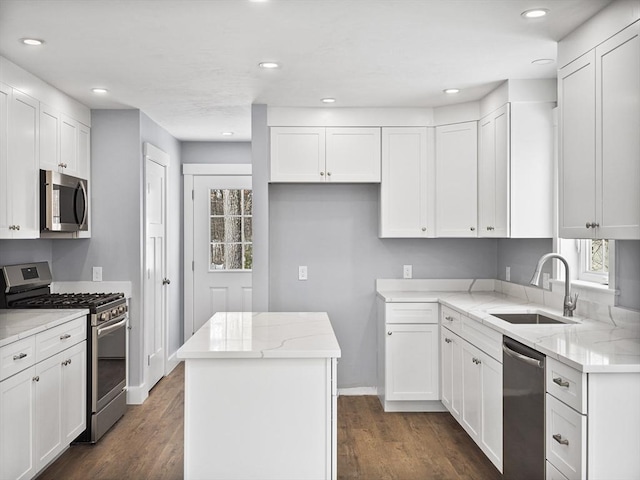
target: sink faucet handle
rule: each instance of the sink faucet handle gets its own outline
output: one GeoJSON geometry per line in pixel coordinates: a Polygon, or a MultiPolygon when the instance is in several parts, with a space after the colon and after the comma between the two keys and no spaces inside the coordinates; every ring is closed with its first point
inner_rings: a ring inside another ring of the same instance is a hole
{"type": "Polygon", "coordinates": [[[577,291],[576,294],[572,297],[573,296],[569,295],[569,301],[567,305],[567,307],[570,311],[574,311],[576,309],[578,300],[579,294],[577,291]]]}

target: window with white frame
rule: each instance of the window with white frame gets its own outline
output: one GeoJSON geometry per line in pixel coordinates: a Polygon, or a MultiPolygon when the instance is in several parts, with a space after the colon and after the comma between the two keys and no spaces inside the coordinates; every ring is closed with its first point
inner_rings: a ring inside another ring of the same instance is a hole
{"type": "Polygon", "coordinates": [[[581,280],[605,285],[609,284],[610,261],[612,260],[611,247],[613,242],[606,239],[597,239],[591,240],[585,239],[579,241],[579,258],[578,279],[581,280]]]}
{"type": "Polygon", "coordinates": [[[231,270],[242,270],[247,271],[252,269],[252,189],[210,189],[210,271],[231,270]]]}

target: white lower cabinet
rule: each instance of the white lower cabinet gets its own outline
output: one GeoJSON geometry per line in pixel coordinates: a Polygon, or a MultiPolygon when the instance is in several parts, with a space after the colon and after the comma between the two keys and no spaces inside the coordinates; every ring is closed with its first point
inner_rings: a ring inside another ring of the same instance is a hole
{"type": "MultiPolygon", "coordinates": [[[[86,428],[86,335],[81,341],[38,362],[5,379],[0,384],[0,479],[31,479],[60,454],[86,428]]],[[[48,335],[46,331],[36,335],[36,345],[41,346],[38,337],[48,335]]],[[[12,354],[10,358],[20,358],[20,353],[12,354]]],[[[0,350],[2,352],[13,345],[9,344],[0,350]]],[[[76,326],[77,321],[66,324],[76,326]]],[[[84,322],[86,317],[82,317],[79,321],[84,322]]]]}
{"type": "Polygon", "coordinates": [[[379,300],[379,320],[378,395],[385,411],[442,411],[439,386],[439,344],[438,303],[389,303],[379,300]]]}
{"type": "Polygon", "coordinates": [[[34,385],[35,367],[30,367],[11,377],[0,382],[0,444],[0,478],[21,480],[33,478],[37,470],[34,450],[35,444],[35,390],[34,385]]]}
{"type": "Polygon", "coordinates": [[[498,339],[491,329],[444,306],[442,307],[441,344],[442,355],[441,360],[442,403],[498,469],[502,472],[503,453],[502,430],[503,426],[502,405],[503,373],[500,355],[486,353],[501,351],[497,348],[501,343],[501,335],[498,339]],[[482,338],[482,346],[486,351],[471,343],[478,338],[482,338]],[[471,323],[474,327],[473,331],[468,327],[471,323]]]}
{"type": "Polygon", "coordinates": [[[640,373],[582,373],[547,356],[546,373],[546,439],[547,479],[590,480],[637,480],[640,476],[640,457],[638,448],[640,443],[640,373]]]}
{"type": "Polygon", "coordinates": [[[454,334],[446,328],[441,328],[441,342],[440,346],[441,352],[441,400],[443,404],[459,422],[461,417],[462,393],[462,340],[459,336],[454,334]]]}

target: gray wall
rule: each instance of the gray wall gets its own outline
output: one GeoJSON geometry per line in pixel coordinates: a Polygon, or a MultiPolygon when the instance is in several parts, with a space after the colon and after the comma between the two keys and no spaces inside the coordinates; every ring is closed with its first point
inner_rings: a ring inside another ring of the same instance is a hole
{"type": "Polygon", "coordinates": [[[626,241],[617,241],[615,246],[616,250],[616,287],[620,292],[618,299],[618,305],[622,307],[640,310],[640,240],[628,240],[626,241]]]}
{"type": "Polygon", "coordinates": [[[342,351],[338,381],[339,387],[376,386],[377,382],[376,366],[377,352],[376,338],[375,279],[380,278],[402,278],[402,264],[412,264],[414,278],[497,278],[497,241],[493,239],[381,239],[377,238],[378,220],[378,185],[295,185],[273,184],[269,186],[270,274],[270,311],[328,311],[342,351]],[[308,281],[297,281],[298,265],[308,266],[308,281]]]}
{"type": "Polygon", "coordinates": [[[182,163],[187,164],[197,163],[206,164],[213,163],[220,164],[244,164],[251,163],[251,142],[192,142],[181,142],[181,151],[182,163]]]}
{"type": "Polygon", "coordinates": [[[173,355],[183,343],[183,311],[183,255],[183,218],[182,211],[183,187],[181,163],[181,144],[165,130],[143,113],[141,113],[141,143],[149,142],[167,153],[170,158],[170,163],[167,169],[167,236],[166,240],[167,254],[166,276],[172,281],[166,288],[168,297],[167,328],[168,356],[173,355]]]}
{"type": "Polygon", "coordinates": [[[0,240],[0,266],[39,261],[48,261],[51,265],[52,257],[52,240],[32,239],[28,240],[0,240]]]}
{"type": "Polygon", "coordinates": [[[252,178],[253,200],[253,258],[252,281],[252,305],[254,311],[271,311],[269,300],[270,281],[269,272],[270,252],[269,229],[269,130],[267,124],[267,105],[252,105],[252,178]]]}
{"type": "MultiPolygon", "coordinates": [[[[552,239],[498,239],[497,278],[506,282],[506,267],[510,266],[510,282],[528,286],[534,272],[537,262],[542,255],[553,251],[553,244],[552,239]]],[[[552,274],[552,262],[547,262],[543,268],[543,272],[552,274]]]]}

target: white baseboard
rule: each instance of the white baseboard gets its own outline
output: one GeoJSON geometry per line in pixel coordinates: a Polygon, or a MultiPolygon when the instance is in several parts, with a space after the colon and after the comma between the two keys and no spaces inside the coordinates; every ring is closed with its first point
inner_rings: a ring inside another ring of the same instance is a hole
{"type": "Polygon", "coordinates": [[[165,366],[165,376],[170,374],[181,362],[182,361],[177,359],[177,352],[176,352],[169,356],[169,357],[165,366]]]}
{"type": "Polygon", "coordinates": [[[352,387],[350,388],[338,388],[338,395],[351,396],[357,396],[370,395],[377,396],[377,387],[352,387]]]}
{"type": "Polygon", "coordinates": [[[132,405],[138,405],[143,404],[148,397],[148,389],[144,383],[137,386],[127,386],[127,404],[132,405]]]}

